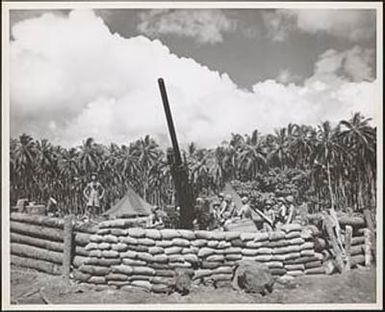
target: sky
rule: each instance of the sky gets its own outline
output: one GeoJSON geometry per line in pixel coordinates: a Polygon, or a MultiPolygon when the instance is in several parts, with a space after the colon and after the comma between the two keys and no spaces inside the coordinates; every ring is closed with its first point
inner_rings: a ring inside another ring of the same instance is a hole
{"type": "Polygon", "coordinates": [[[159,77],[164,77],[179,141],[183,145],[194,142],[201,147],[214,147],[229,138],[231,133],[250,134],[255,128],[265,134],[291,123],[316,125],[325,120],[334,122],[351,117],[355,111],[370,117],[375,117],[375,94],[377,85],[376,74],[376,19],[374,10],[355,9],[115,9],[92,10],[11,10],[10,15],[10,116],[11,138],[26,132],[38,139],[44,138],[67,147],[78,145],[88,137],[93,137],[97,142],[126,144],[147,134],[151,135],[163,146],[171,145],[157,83],[159,77]]]}

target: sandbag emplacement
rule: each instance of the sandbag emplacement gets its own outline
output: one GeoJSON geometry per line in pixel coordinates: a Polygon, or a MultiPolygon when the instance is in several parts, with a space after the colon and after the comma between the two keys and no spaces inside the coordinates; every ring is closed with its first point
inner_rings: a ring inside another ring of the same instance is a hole
{"type": "Polygon", "coordinates": [[[12,232],[21,234],[33,237],[51,240],[56,241],[63,242],[64,233],[62,229],[56,228],[49,228],[44,226],[36,225],[29,224],[15,221],[11,221],[10,224],[10,231],[12,232]]]}
{"type": "Polygon", "coordinates": [[[42,260],[59,264],[61,265],[62,263],[62,257],[63,257],[61,253],[44,249],[32,246],[29,246],[24,244],[12,243],[11,246],[11,254],[34,259],[42,260]]]}
{"type": "Polygon", "coordinates": [[[42,260],[29,258],[21,256],[13,255],[11,255],[10,260],[11,264],[36,270],[54,275],[59,275],[62,273],[61,266],[58,265],[54,263],[42,260]]]}

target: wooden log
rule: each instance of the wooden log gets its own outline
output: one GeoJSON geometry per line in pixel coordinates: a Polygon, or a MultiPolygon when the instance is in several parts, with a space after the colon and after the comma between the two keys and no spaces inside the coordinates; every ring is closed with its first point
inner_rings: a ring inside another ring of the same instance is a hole
{"type": "Polygon", "coordinates": [[[63,234],[64,234],[63,230],[62,230],[58,228],[50,228],[45,226],[29,224],[16,221],[11,221],[10,224],[10,229],[11,233],[13,232],[39,238],[47,239],[55,241],[63,242],[63,234]]]}
{"type": "MultiPolygon", "coordinates": [[[[363,217],[355,216],[350,216],[346,214],[341,214],[341,213],[337,215],[338,222],[342,225],[350,225],[354,227],[361,227],[365,226],[365,221],[363,217]]],[[[309,221],[311,221],[315,223],[322,221],[324,217],[323,217],[322,213],[317,213],[313,214],[309,214],[308,217],[309,221]]]]}
{"type": "Polygon", "coordinates": [[[62,274],[64,278],[68,280],[70,276],[70,272],[72,259],[73,243],[73,217],[71,216],[66,216],[64,220],[64,236],[63,253],[62,270],[62,274]]]}
{"type": "Polygon", "coordinates": [[[348,225],[347,225],[345,229],[345,254],[346,254],[344,271],[350,271],[351,267],[351,246],[353,230],[352,226],[348,225]]]}
{"type": "Polygon", "coordinates": [[[61,267],[58,265],[54,263],[47,261],[36,259],[28,258],[23,256],[11,255],[10,263],[19,266],[37,270],[43,272],[55,275],[60,275],[61,273],[61,267]]]}
{"type": "Polygon", "coordinates": [[[374,233],[375,231],[375,226],[374,224],[372,215],[370,210],[368,209],[364,209],[363,212],[366,223],[367,226],[370,231],[374,233]]]}
{"type": "Polygon", "coordinates": [[[12,243],[11,246],[11,254],[34,259],[42,260],[59,264],[61,265],[62,263],[62,255],[61,253],[40,248],[22,244],[16,243],[12,243]]]}
{"type": "Polygon", "coordinates": [[[21,213],[11,213],[10,218],[11,221],[16,221],[25,223],[29,224],[45,226],[50,227],[63,229],[64,224],[64,220],[63,219],[45,216],[40,215],[36,215],[21,213]]]}
{"type": "Polygon", "coordinates": [[[372,262],[373,259],[372,254],[372,236],[371,238],[372,232],[368,229],[364,232],[365,242],[365,266],[370,266],[372,262]]]}
{"type": "Polygon", "coordinates": [[[54,251],[61,252],[63,251],[63,243],[55,241],[45,240],[47,239],[38,238],[21,234],[17,233],[10,233],[10,237],[11,243],[17,243],[24,244],[54,251]]]}

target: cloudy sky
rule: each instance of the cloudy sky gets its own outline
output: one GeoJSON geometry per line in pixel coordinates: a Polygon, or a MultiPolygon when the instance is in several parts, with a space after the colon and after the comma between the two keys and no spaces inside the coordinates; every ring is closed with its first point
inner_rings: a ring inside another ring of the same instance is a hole
{"type": "Polygon", "coordinates": [[[357,110],[368,116],[374,116],[376,84],[376,18],[374,10],[323,10],[202,9],[198,10],[164,9],[148,10],[130,9],[97,10],[64,10],[60,11],[12,10],[10,14],[11,31],[10,40],[10,110],[11,136],[15,137],[23,132],[67,146],[79,145],[86,137],[93,137],[99,142],[127,143],[147,134],[154,135],[162,145],[169,144],[168,132],[157,84],[158,76],[165,79],[179,139],[184,144],[195,140],[200,146],[215,146],[235,132],[245,134],[257,128],[264,134],[291,122],[315,125],[324,120],[336,121],[349,118],[357,110]]]}

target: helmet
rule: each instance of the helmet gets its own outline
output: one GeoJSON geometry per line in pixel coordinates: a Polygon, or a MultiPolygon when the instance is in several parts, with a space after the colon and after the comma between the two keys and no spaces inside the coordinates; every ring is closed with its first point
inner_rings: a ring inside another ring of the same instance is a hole
{"type": "Polygon", "coordinates": [[[247,196],[243,196],[245,197],[242,197],[241,201],[242,199],[242,203],[246,203],[248,201],[248,197],[247,196]]]}
{"type": "Polygon", "coordinates": [[[220,193],[219,193],[218,197],[220,197],[224,198],[224,193],[222,192],[220,193]]]}
{"type": "Polygon", "coordinates": [[[293,203],[294,199],[292,195],[290,195],[286,197],[287,202],[292,203],[293,203]]]}
{"type": "Polygon", "coordinates": [[[225,197],[226,200],[231,200],[232,198],[233,197],[229,194],[226,194],[225,197]]]}

